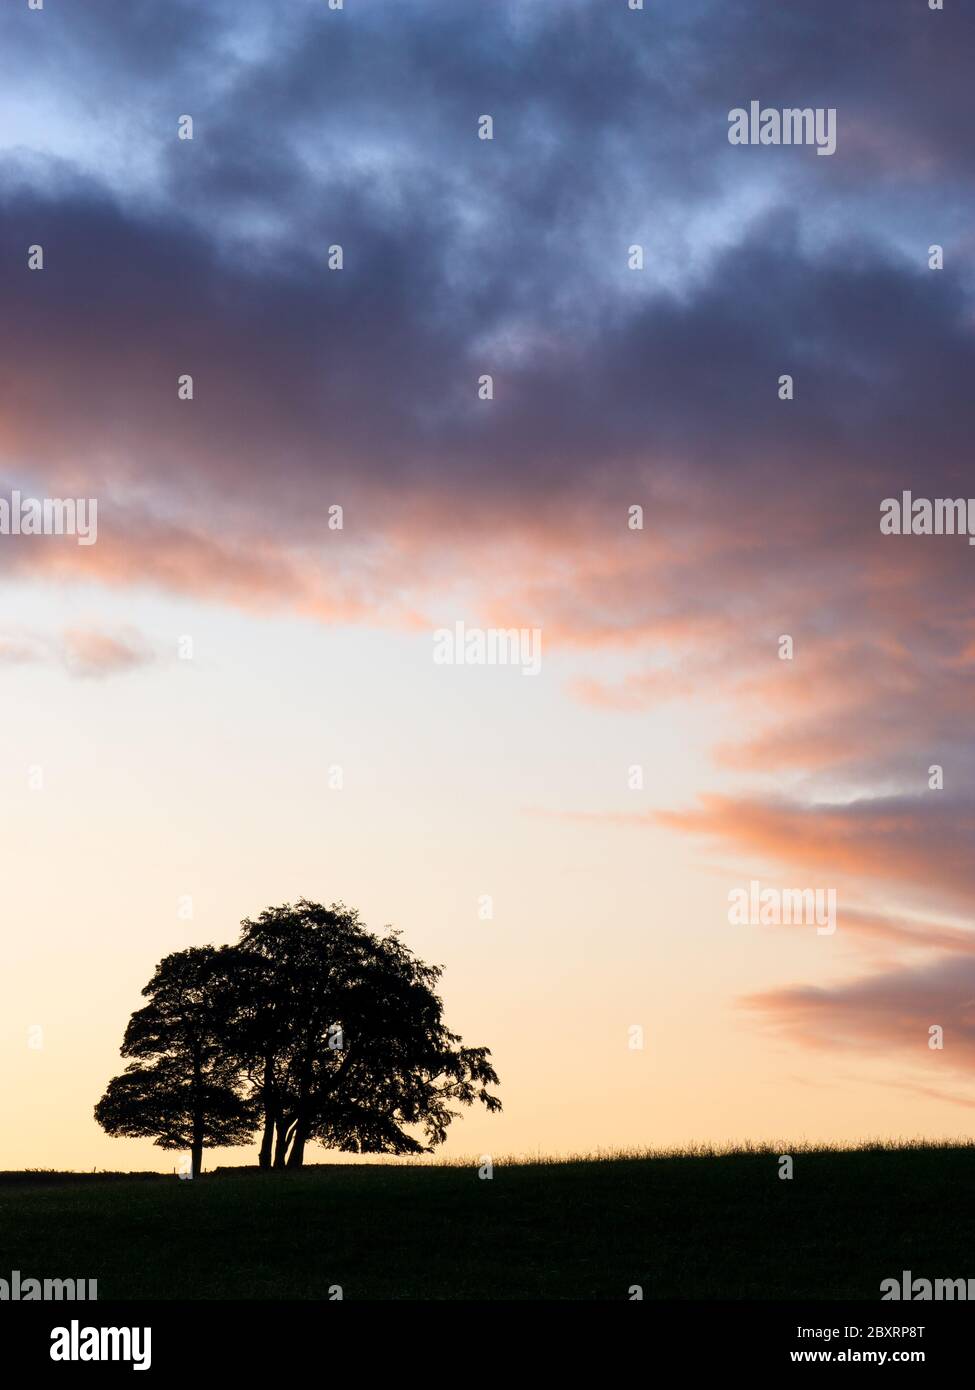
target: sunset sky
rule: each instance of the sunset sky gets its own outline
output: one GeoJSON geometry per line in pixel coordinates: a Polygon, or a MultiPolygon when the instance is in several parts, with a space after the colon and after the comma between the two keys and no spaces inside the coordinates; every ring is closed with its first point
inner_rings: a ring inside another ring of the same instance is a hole
{"type": "MultiPolygon", "coordinates": [[[[299,896],[357,906],[371,929],[393,925],[424,959],[442,964],[447,1024],[494,1054],[504,1114],[465,1113],[442,1152],[475,1156],[701,1142],[966,1135],[975,1121],[975,737],[975,552],[961,536],[880,535],[885,497],[973,497],[975,194],[970,112],[975,17],[962,3],[728,0],[515,0],[320,0],[44,0],[6,0],[0,27],[0,496],[97,498],[98,538],[0,535],[0,863],[3,869],[0,1168],[172,1168],[177,1158],[147,1141],[108,1139],[92,1119],[142,987],[167,952],[236,939],[240,919],[299,896]],[[755,99],[770,107],[836,108],[837,149],[730,145],[727,113],[755,99]],[[836,888],[838,928],[730,924],[728,892],[753,880],[778,888],[836,888]],[[541,630],[542,670],[434,663],[434,631],[455,625],[541,630]]],[[[255,1162],[254,1151],[226,1149],[207,1163],[255,1162]]]]}

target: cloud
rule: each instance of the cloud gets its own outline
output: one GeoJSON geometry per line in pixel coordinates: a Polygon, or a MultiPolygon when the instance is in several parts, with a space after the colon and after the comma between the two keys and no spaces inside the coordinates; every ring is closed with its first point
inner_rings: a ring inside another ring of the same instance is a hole
{"type": "Polygon", "coordinates": [[[58,665],[72,676],[84,678],[100,678],[127,672],[154,663],[156,656],[151,644],[143,635],[131,627],[112,633],[89,627],[72,627],[57,635],[49,636],[37,633],[0,634],[0,664],[23,665],[29,664],[58,665]]]}
{"type": "Polygon", "coordinates": [[[975,826],[975,802],[931,790],[923,798],[900,796],[863,798],[846,804],[800,805],[784,800],[707,796],[692,810],[657,812],[657,822],[686,833],[705,836],[715,844],[758,861],[786,863],[792,872],[824,877],[832,884],[839,878],[900,888],[925,901],[970,910],[975,906],[975,864],[970,853],[975,826]]]}
{"type": "Polygon", "coordinates": [[[0,664],[13,666],[31,663],[43,658],[44,649],[37,639],[23,634],[15,635],[0,635],[0,664]]]}
{"type": "Polygon", "coordinates": [[[742,1001],[746,1008],[761,1013],[770,1025],[785,1032],[805,1046],[818,1049],[834,1048],[908,1060],[971,1076],[975,1062],[975,955],[949,955],[917,968],[899,969],[829,987],[797,986],[754,994],[742,1001]],[[944,1051],[929,1048],[929,1029],[936,1025],[944,1030],[944,1051]]]}
{"type": "Polygon", "coordinates": [[[71,674],[83,677],[100,677],[126,672],[151,663],[153,655],[139,634],[129,631],[122,635],[112,635],[90,629],[74,628],[65,631],[62,638],[61,653],[65,665],[71,674]]]}

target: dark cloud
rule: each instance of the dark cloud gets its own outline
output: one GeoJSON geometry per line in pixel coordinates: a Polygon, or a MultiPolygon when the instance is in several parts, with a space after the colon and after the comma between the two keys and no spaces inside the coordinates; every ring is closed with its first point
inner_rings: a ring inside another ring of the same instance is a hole
{"type": "MultiPolygon", "coordinates": [[[[709,482],[733,469],[743,512],[774,511],[776,493],[821,523],[824,472],[837,492],[828,538],[872,524],[876,487],[915,479],[920,448],[932,474],[958,476],[970,427],[971,333],[961,271],[927,272],[924,241],[910,259],[868,223],[848,234],[863,189],[836,176],[842,162],[794,150],[733,150],[726,141],[727,106],[747,99],[844,102],[876,129],[878,109],[897,117],[935,52],[943,61],[929,98],[948,120],[956,102],[958,17],[915,15],[909,5],[869,14],[829,3],[775,12],[754,4],[676,6],[648,15],[586,4],[555,7],[362,4],[339,15],[297,4],[270,22],[262,6],[94,3],[12,23],[13,41],[28,70],[41,51],[51,73],[78,64],[92,92],[91,133],[105,135],[133,116],[153,181],[148,203],[128,195],[106,140],[77,171],[10,156],[3,177],[5,338],[18,456],[25,468],[104,474],[103,486],[156,483],[177,513],[183,504],[256,509],[272,475],[281,508],[299,518],[338,485],[362,488],[378,521],[391,488],[410,498],[449,486],[462,506],[501,512],[515,495],[554,504],[608,476],[622,489],[673,466],[709,482]],[[712,248],[689,279],[659,233],[712,248]],[[45,243],[47,269],[28,276],[23,251],[33,239],[45,243]],[[473,397],[480,372],[495,374],[498,399],[487,409],[473,397]],[[780,372],[796,374],[799,399],[786,409],[775,397],[780,372]],[[188,370],[197,382],[192,408],[175,402],[175,377],[188,370]],[[647,243],[648,273],[624,269],[630,240],[647,243]],[[493,144],[474,139],[474,121],[485,110],[498,121],[493,144]],[[198,124],[194,142],[175,140],[175,117],[189,110],[198,124]],[[345,246],[346,269],[330,275],[323,265],[329,243],[345,246]],[[806,224],[826,208],[826,235],[806,224]]],[[[61,98],[54,83],[42,90],[56,116],[61,98]]]]}

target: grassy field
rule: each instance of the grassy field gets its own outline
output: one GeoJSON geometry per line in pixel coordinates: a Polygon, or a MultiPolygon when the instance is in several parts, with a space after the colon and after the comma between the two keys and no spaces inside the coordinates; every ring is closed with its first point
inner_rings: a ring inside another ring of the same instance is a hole
{"type": "Polygon", "coordinates": [[[756,1151],[498,1164],[491,1180],[480,1180],[475,1165],[316,1165],[296,1174],[265,1175],[252,1170],[224,1170],[191,1182],[146,1176],[0,1175],[0,1276],[97,1278],[99,1299],[328,1299],[330,1285],[341,1285],[345,1299],[627,1299],[630,1285],[641,1284],[645,1299],[879,1298],[880,1281],[908,1269],[923,1277],[975,1277],[975,1145],[794,1149],[794,1179],[780,1180],[776,1153],[756,1151]]]}

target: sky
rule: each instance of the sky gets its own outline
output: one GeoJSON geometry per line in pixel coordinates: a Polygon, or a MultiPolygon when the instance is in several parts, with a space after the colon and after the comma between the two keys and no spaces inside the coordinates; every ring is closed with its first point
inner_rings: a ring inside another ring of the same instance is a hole
{"type": "Polygon", "coordinates": [[[173,1168],[177,1158],[146,1140],[108,1139],[91,1116],[153,966],[172,950],[235,940],[240,919],[298,897],[356,906],[372,930],[395,926],[423,959],[442,965],[447,1024],[493,1052],[504,1113],[464,1112],[442,1152],[455,1157],[730,1142],[964,1136],[975,1119],[975,873],[973,552],[963,536],[881,533],[884,499],[972,495],[974,193],[969,91],[975,20],[961,3],[728,0],[467,0],[126,1],[9,0],[0,21],[0,497],[96,498],[97,542],[66,535],[0,535],[0,855],[4,891],[0,1031],[5,1116],[0,1168],[173,1168]],[[836,111],[836,149],[729,142],[729,112],[751,105],[836,111]],[[731,894],[751,885],[836,893],[836,926],[731,920],[731,894]],[[541,667],[437,662],[437,631],[537,630],[541,667]]]}

